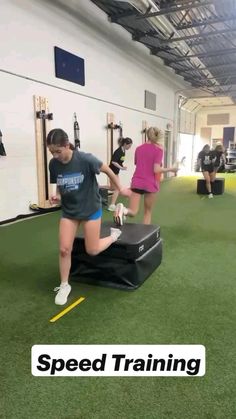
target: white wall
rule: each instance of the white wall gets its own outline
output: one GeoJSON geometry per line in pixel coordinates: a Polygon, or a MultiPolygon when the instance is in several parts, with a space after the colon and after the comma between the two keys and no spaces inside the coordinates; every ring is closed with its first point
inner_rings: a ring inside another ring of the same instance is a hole
{"type": "Polygon", "coordinates": [[[179,132],[183,134],[195,134],[195,128],[196,130],[195,124],[195,120],[196,116],[194,112],[191,112],[184,109],[180,109],[180,113],[179,118],[180,118],[179,127],[179,132]]]}
{"type": "Polygon", "coordinates": [[[226,127],[236,127],[236,106],[225,106],[223,107],[210,107],[202,108],[198,113],[197,111],[196,124],[196,132],[199,136],[200,135],[200,131],[202,127],[207,127],[211,128],[212,132],[212,138],[223,138],[223,128],[226,127]],[[207,115],[210,114],[227,114],[225,113],[229,113],[229,124],[221,125],[207,125],[207,115]]]}
{"type": "MultiPolygon", "coordinates": [[[[73,112],[77,113],[81,134],[81,148],[85,151],[92,152],[104,161],[107,161],[106,131],[105,126],[107,112],[114,112],[116,122],[123,121],[124,135],[133,138],[134,146],[127,154],[128,172],[122,175],[123,183],[128,185],[133,169],[133,150],[141,141],[142,120],[146,120],[149,124],[165,129],[168,122],[174,122],[174,113],[175,91],[183,86],[181,79],[161,64],[160,60],[150,56],[148,51],[143,45],[133,42],[130,35],[121,27],[110,23],[104,13],[88,0],[72,1],[67,2],[39,0],[1,0],[0,53],[1,58],[0,79],[1,100],[0,105],[0,124],[7,157],[0,157],[0,221],[28,213],[29,202],[37,202],[37,173],[35,151],[35,134],[33,100],[33,95],[40,95],[48,98],[50,110],[55,115],[50,127],[60,127],[66,130],[73,140],[73,112]],[[85,58],[86,86],[80,86],[54,77],[54,45],[85,58]],[[157,111],[149,111],[144,108],[144,89],[157,93],[157,111]]],[[[106,180],[101,177],[101,184],[106,180]]]]}

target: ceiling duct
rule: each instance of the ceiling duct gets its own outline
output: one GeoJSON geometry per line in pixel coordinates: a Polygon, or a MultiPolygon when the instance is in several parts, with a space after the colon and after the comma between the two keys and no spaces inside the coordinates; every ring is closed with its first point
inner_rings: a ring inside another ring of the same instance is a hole
{"type": "MultiPolygon", "coordinates": [[[[173,36],[173,34],[179,36],[179,33],[165,16],[152,17],[148,18],[149,23],[151,24],[154,29],[158,29],[160,31],[165,35],[167,39],[173,36]]],[[[154,12],[158,12],[161,10],[155,2],[154,0],[130,0],[128,1],[124,0],[114,0],[121,3],[121,1],[131,5],[143,14],[147,13],[147,9],[150,13],[154,12]]],[[[194,55],[192,49],[183,41],[177,42],[177,44],[183,55],[192,54],[194,55]]],[[[199,66],[204,67],[202,62],[198,57],[194,57],[190,60],[195,64],[198,68],[199,66]]],[[[202,69],[202,74],[210,78],[212,75],[209,70],[202,69]]]]}

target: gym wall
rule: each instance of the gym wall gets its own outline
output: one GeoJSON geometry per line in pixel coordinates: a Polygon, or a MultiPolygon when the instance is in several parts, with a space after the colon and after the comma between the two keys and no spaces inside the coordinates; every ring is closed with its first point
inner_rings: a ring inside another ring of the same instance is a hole
{"type": "MultiPolygon", "coordinates": [[[[103,12],[87,0],[80,0],[80,5],[73,11],[69,11],[66,5],[57,0],[50,2],[42,0],[25,0],[24,2],[12,0],[1,0],[1,16],[0,37],[7,41],[1,43],[0,50],[1,55],[0,84],[1,97],[0,108],[0,128],[3,134],[3,140],[7,153],[7,157],[0,157],[0,189],[2,193],[0,203],[0,221],[16,217],[17,215],[29,213],[29,202],[37,203],[37,172],[35,150],[35,133],[33,99],[34,95],[47,97],[49,104],[49,108],[55,118],[51,122],[51,128],[60,127],[67,131],[73,142],[73,113],[76,112],[80,126],[81,142],[81,149],[94,154],[105,162],[107,158],[106,131],[105,127],[107,112],[114,113],[116,122],[122,121],[124,135],[133,138],[134,146],[127,154],[126,163],[130,170],[122,174],[122,183],[128,186],[133,170],[133,154],[135,146],[141,143],[142,120],[146,120],[149,126],[154,125],[165,129],[167,122],[173,122],[174,112],[175,91],[184,86],[181,79],[161,64],[157,58],[150,56],[149,51],[142,45],[133,42],[129,34],[118,25],[111,24],[103,12]],[[55,77],[54,64],[54,45],[85,59],[85,87],[55,77]],[[144,109],[144,90],[153,91],[157,96],[157,110],[153,111],[144,109]]],[[[98,182],[102,184],[106,182],[106,178],[101,175],[98,182]]]]}
{"type": "Polygon", "coordinates": [[[202,127],[211,127],[212,133],[212,138],[223,138],[223,128],[233,126],[231,127],[236,127],[236,106],[224,106],[226,107],[211,108],[209,107],[205,109],[201,109],[197,114],[196,123],[196,132],[199,133],[202,127]],[[214,115],[214,123],[209,124],[210,116],[214,115]],[[222,115],[227,116],[224,122],[222,119],[222,115]],[[217,119],[217,114],[219,116],[217,119]]]}
{"type": "MultiPolygon", "coordinates": [[[[196,158],[197,154],[201,149],[205,143],[209,143],[205,139],[201,137],[201,133],[204,128],[210,129],[210,133],[209,144],[211,141],[211,139],[217,139],[222,140],[224,135],[224,127],[236,127],[236,106],[225,106],[223,107],[212,108],[210,107],[204,108],[197,112],[196,117],[196,137],[199,141],[195,144],[199,146],[194,148],[195,156],[196,158]],[[209,125],[208,122],[208,115],[215,115],[219,114],[219,118],[217,121],[217,115],[215,118],[215,124],[209,125]],[[228,120],[229,124],[223,124],[220,115],[229,114],[228,120]]],[[[236,138],[233,139],[236,143],[236,138]]]]}

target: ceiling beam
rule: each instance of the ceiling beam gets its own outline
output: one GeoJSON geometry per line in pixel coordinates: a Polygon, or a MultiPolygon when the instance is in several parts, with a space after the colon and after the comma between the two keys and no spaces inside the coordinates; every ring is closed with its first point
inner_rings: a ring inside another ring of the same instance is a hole
{"type": "Polygon", "coordinates": [[[155,17],[172,14],[173,13],[180,12],[180,11],[188,9],[188,10],[200,7],[209,5],[213,3],[213,0],[203,0],[200,4],[199,0],[198,2],[192,2],[192,4],[187,4],[179,6],[163,8],[156,12],[142,14],[141,16],[138,16],[138,19],[150,18],[155,17]]]}
{"type": "MultiPolygon", "coordinates": [[[[188,6],[188,4],[196,2],[200,3],[202,1],[200,0],[171,0],[173,1],[169,0],[168,0],[168,4],[171,6],[176,6],[180,5],[181,6],[187,4],[188,6]]],[[[162,9],[162,3],[164,8],[165,4],[166,6],[167,1],[160,1],[160,6],[162,9]]],[[[214,0],[212,0],[213,3],[214,0]]]]}
{"type": "Polygon", "coordinates": [[[222,90],[224,89],[217,91],[213,92],[214,95],[219,96],[217,95],[229,96],[236,95],[236,90],[232,90],[228,89],[229,90],[222,90]]]}
{"type": "Polygon", "coordinates": [[[182,75],[181,72],[177,72],[176,70],[176,73],[184,78],[185,80],[194,84],[198,84],[203,86],[206,87],[211,88],[216,86],[217,81],[213,82],[213,80],[217,80],[213,77],[214,78],[210,78],[204,77],[206,78],[200,78],[188,75],[182,75]]]}
{"type": "MultiPolygon", "coordinates": [[[[185,77],[185,73],[188,77],[189,72],[192,71],[196,73],[201,77],[204,73],[202,73],[202,70],[207,70],[206,68],[202,69],[199,64],[199,67],[191,68],[186,69],[186,66],[183,67],[183,69],[178,67],[178,68],[174,66],[175,62],[173,61],[168,61],[168,59],[164,58],[162,58],[164,62],[165,65],[171,67],[175,72],[183,77],[185,77]]],[[[181,66],[185,64],[187,64],[183,62],[178,63],[179,66],[181,66]]],[[[194,73],[192,76],[195,77],[194,73]]],[[[191,64],[190,61],[189,64],[191,64]]],[[[191,76],[191,73],[190,74],[191,76]]]]}
{"type": "Polygon", "coordinates": [[[161,35],[158,29],[158,28],[155,30],[151,30],[146,32],[138,30],[134,30],[133,34],[132,35],[132,39],[136,41],[140,41],[140,39],[145,38],[151,37],[152,38],[158,39],[160,42],[162,38],[160,38],[161,35]]]}
{"type": "MultiPolygon", "coordinates": [[[[227,73],[226,71],[226,73],[218,75],[217,75],[210,77],[204,76],[206,77],[201,77],[197,78],[196,76],[196,80],[201,80],[199,81],[207,80],[205,81],[211,80],[215,80],[222,79],[230,77],[236,77],[236,72],[231,73],[233,72],[227,73]]],[[[175,72],[179,75],[182,75],[183,72],[180,70],[179,70],[175,72]]],[[[183,74],[183,77],[187,77],[185,76],[187,75],[183,74]]],[[[195,78],[195,76],[191,76],[194,78],[195,78]]]]}
{"type": "Polygon", "coordinates": [[[174,62],[179,59],[179,55],[177,55],[177,51],[174,50],[176,49],[168,49],[160,47],[156,47],[152,45],[141,42],[144,43],[146,45],[148,45],[151,51],[151,54],[154,55],[158,56],[158,57],[163,59],[164,61],[166,57],[163,57],[157,54],[162,53],[166,53],[166,54],[174,56],[174,59],[171,59],[167,58],[167,61],[172,62],[174,62]]]}
{"type": "Polygon", "coordinates": [[[222,3],[222,0],[182,0],[159,2],[156,1],[160,7],[153,12],[150,11],[155,9],[150,6],[146,6],[144,14],[134,7],[133,8],[131,1],[124,4],[117,2],[117,6],[112,6],[116,3],[110,2],[111,7],[102,0],[106,9],[111,22],[119,23],[127,30],[131,33],[133,40],[141,41],[145,46],[149,48],[151,53],[160,59],[173,70],[187,81],[200,88],[204,88],[214,94],[216,90],[221,92],[224,87],[229,91],[229,86],[232,86],[232,82],[236,77],[231,69],[215,76],[207,73],[212,69],[222,66],[223,71],[229,65],[234,66],[236,62],[224,63],[222,61],[227,54],[236,55],[236,47],[231,43],[228,48],[223,48],[207,52],[207,48],[203,48],[201,52],[196,53],[199,49],[189,50],[185,55],[179,48],[178,43],[189,41],[202,42],[206,43],[208,38],[212,38],[218,35],[223,37],[230,33],[235,33],[236,27],[233,23],[236,19],[236,10],[233,14],[224,16],[223,13],[226,13],[228,1],[233,0],[224,0],[224,8],[222,12],[211,6],[222,3]],[[173,26],[173,33],[167,38],[161,30],[154,31],[149,24],[148,18],[156,17],[157,23],[161,16],[169,16],[173,26]],[[178,30],[197,27],[204,26],[208,32],[196,33],[187,33],[184,37],[185,31],[179,34],[174,29],[178,30]],[[146,19],[145,25],[150,27],[148,31],[139,30],[139,19],[146,19]],[[233,28],[223,25],[218,29],[212,25],[215,23],[226,22],[231,20],[233,28]],[[207,66],[208,57],[216,57],[219,64],[207,66]],[[196,65],[194,58],[205,60],[204,64],[196,65]],[[197,11],[192,15],[197,17],[191,22],[192,18],[189,12],[194,9],[197,11]],[[124,24],[132,21],[132,28],[124,24]],[[157,43],[157,47],[151,44],[157,43]],[[220,85],[220,81],[225,84],[220,85]],[[175,23],[177,20],[179,24],[175,23]]]}
{"type": "Polygon", "coordinates": [[[234,83],[230,82],[232,83],[226,83],[222,84],[224,83],[213,86],[216,87],[220,88],[226,86],[234,86],[235,87],[236,86],[236,82],[234,83]]]}
{"type": "Polygon", "coordinates": [[[168,44],[176,42],[186,41],[188,40],[202,38],[206,38],[220,34],[230,33],[236,31],[236,28],[231,28],[229,29],[224,29],[220,30],[210,31],[203,33],[188,35],[180,37],[173,37],[168,39],[162,40],[160,38],[160,42],[163,44],[168,44]]]}
{"type": "Polygon", "coordinates": [[[120,19],[128,17],[134,17],[139,15],[141,13],[138,10],[134,9],[130,10],[128,10],[121,13],[108,13],[109,21],[113,23],[115,23],[119,21],[120,19]]]}
{"type": "Polygon", "coordinates": [[[213,4],[213,0],[193,0],[191,3],[187,2],[184,5],[182,1],[177,6],[164,8],[157,12],[154,12],[150,13],[150,7],[148,7],[146,13],[142,14],[136,9],[134,8],[131,10],[124,11],[120,13],[115,13],[109,14],[109,19],[110,17],[111,22],[116,22],[120,19],[122,18],[135,16],[139,19],[149,18],[152,17],[166,15],[181,11],[183,10],[196,8],[208,5],[213,4]]]}
{"type": "MultiPolygon", "coordinates": [[[[193,71],[208,71],[209,69],[213,69],[221,67],[225,67],[227,66],[234,65],[236,66],[236,61],[232,61],[232,62],[216,64],[207,66],[208,67],[201,67],[189,68],[182,71],[182,73],[187,73],[193,71]]],[[[176,67],[171,67],[175,69],[175,70],[178,70],[178,68],[176,69],[176,67]]],[[[174,64],[174,62],[170,63],[173,64],[174,64]]],[[[235,69],[235,74],[236,72],[236,68],[235,69]]],[[[177,64],[181,65],[180,63],[177,64]]],[[[168,64],[169,66],[169,63],[168,64]]]]}
{"type": "Polygon", "coordinates": [[[225,55],[229,54],[236,53],[236,47],[232,48],[224,49],[210,51],[202,53],[187,55],[181,57],[176,59],[177,60],[167,60],[171,63],[172,62],[178,63],[179,61],[188,60],[192,58],[206,58],[220,55],[225,55]]]}
{"type": "Polygon", "coordinates": [[[205,83],[204,84],[204,80],[195,79],[190,77],[186,77],[185,75],[184,79],[189,82],[196,86],[198,85],[203,87],[207,87],[209,89],[219,89],[224,87],[233,86],[235,87],[236,85],[236,80],[235,83],[230,82],[226,83],[219,84],[221,83],[216,84],[216,82],[212,84],[207,83],[207,81],[210,79],[205,79],[205,83]]]}
{"type": "MultiPolygon", "coordinates": [[[[232,62],[222,63],[209,65],[203,69],[209,70],[207,69],[212,69],[220,67],[224,67],[232,65],[236,65],[236,61],[230,61],[232,62]]],[[[236,72],[236,69],[235,70],[236,72]]]]}
{"type": "Polygon", "coordinates": [[[220,17],[210,17],[199,22],[195,22],[195,21],[187,23],[183,23],[182,25],[174,25],[176,30],[183,30],[191,28],[197,28],[195,27],[205,26],[217,23],[220,23],[233,20],[236,20],[236,14],[231,14],[230,16],[220,17]]]}

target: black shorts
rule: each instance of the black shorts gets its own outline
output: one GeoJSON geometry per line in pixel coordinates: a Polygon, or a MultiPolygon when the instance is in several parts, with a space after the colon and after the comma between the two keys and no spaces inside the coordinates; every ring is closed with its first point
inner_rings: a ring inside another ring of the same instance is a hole
{"type": "Polygon", "coordinates": [[[149,193],[151,192],[142,189],[132,188],[131,187],[131,191],[141,195],[148,193],[149,193]]]}
{"type": "Polygon", "coordinates": [[[113,172],[115,175],[118,175],[120,171],[120,169],[112,165],[109,165],[109,167],[113,172]]]}
{"type": "Polygon", "coordinates": [[[202,167],[202,172],[208,172],[209,174],[214,172],[217,170],[215,168],[211,166],[210,167],[204,166],[206,167],[202,167]]]}

